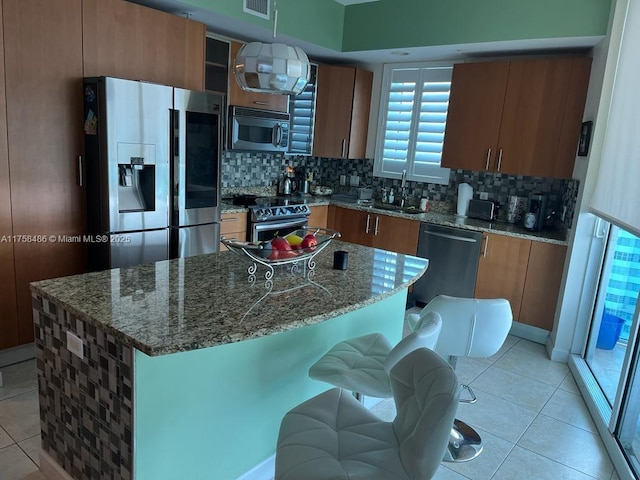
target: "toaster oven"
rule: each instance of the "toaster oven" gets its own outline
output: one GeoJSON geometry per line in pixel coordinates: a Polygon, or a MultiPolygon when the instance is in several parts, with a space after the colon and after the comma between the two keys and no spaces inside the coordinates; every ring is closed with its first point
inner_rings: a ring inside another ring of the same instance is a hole
{"type": "Polygon", "coordinates": [[[486,200],[481,200],[471,199],[468,204],[467,217],[472,218],[490,221],[496,221],[498,217],[499,206],[498,202],[486,200]]]}

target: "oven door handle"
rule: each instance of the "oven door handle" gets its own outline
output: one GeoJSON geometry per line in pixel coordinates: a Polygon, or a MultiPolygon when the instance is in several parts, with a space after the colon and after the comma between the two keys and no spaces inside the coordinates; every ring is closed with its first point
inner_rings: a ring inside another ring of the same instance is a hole
{"type": "Polygon", "coordinates": [[[261,232],[269,230],[275,230],[285,228],[289,228],[301,226],[306,226],[308,222],[307,216],[303,218],[294,221],[292,220],[288,220],[269,222],[259,223],[255,223],[253,227],[255,232],[261,232]]]}
{"type": "Polygon", "coordinates": [[[260,223],[253,223],[251,226],[251,242],[258,242],[258,235],[263,232],[273,231],[277,233],[279,229],[290,228],[297,228],[306,227],[308,224],[308,217],[304,217],[295,219],[260,223]]]}
{"type": "Polygon", "coordinates": [[[277,147],[281,145],[283,136],[283,131],[282,126],[278,123],[276,123],[273,128],[272,139],[272,143],[277,147]]]}

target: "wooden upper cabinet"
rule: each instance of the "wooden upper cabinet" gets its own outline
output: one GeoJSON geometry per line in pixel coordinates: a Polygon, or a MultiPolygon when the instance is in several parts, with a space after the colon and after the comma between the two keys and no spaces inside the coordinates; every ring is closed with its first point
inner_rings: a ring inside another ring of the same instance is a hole
{"type": "Polygon", "coordinates": [[[289,99],[289,95],[259,93],[251,92],[242,90],[237,83],[233,69],[235,59],[242,44],[237,42],[231,42],[229,77],[229,105],[284,112],[288,112],[289,99]]]}
{"type": "Polygon", "coordinates": [[[319,157],[356,159],[365,157],[373,74],[368,71],[352,67],[324,65],[319,65],[317,75],[317,90],[315,124],[313,150],[313,155],[319,157]]]}
{"type": "Polygon", "coordinates": [[[7,136],[5,89],[4,54],[2,18],[2,11],[0,7],[0,269],[3,273],[2,286],[0,290],[0,349],[11,347],[19,344],[16,299],[15,277],[12,273],[14,268],[13,242],[5,240],[13,234],[12,224],[9,171],[7,136]]]}
{"type": "Polygon", "coordinates": [[[455,64],[453,71],[451,89],[441,163],[443,167],[477,171],[494,171],[497,158],[496,153],[505,92],[509,70],[509,62],[492,62],[488,63],[477,63],[455,64]]]}
{"type": "Polygon", "coordinates": [[[194,90],[204,91],[205,45],[205,25],[197,22],[121,0],[83,0],[83,36],[81,42],[84,49],[84,76],[110,76],[135,80],[142,80],[194,90]]]}
{"type": "Polygon", "coordinates": [[[561,178],[572,178],[577,147],[579,140],[585,104],[588,90],[592,59],[589,57],[577,57],[572,59],[572,64],[567,97],[564,104],[564,115],[560,129],[559,140],[554,159],[551,163],[553,170],[553,175],[545,175],[561,178]]]}
{"type": "Polygon", "coordinates": [[[534,176],[570,178],[572,174],[589,76],[591,58],[585,57],[568,57],[564,58],[547,58],[455,65],[454,70],[443,150],[442,165],[446,167],[534,176]]]}
{"type": "Polygon", "coordinates": [[[509,79],[505,96],[498,147],[502,152],[502,164],[498,172],[510,174],[524,174],[532,176],[571,178],[575,160],[582,115],[586,98],[586,84],[589,78],[590,58],[554,58],[512,61],[509,70],[509,79]],[[572,106],[572,114],[568,115],[568,105],[572,106]],[[572,148],[567,152],[568,143],[572,148]],[[561,158],[560,152],[565,153],[561,158]]]}
{"type": "Polygon", "coordinates": [[[509,300],[512,310],[514,320],[518,320],[527,271],[527,267],[531,246],[531,240],[496,234],[484,233],[482,251],[479,261],[475,292],[474,297],[479,298],[505,298],[509,300]]]}
{"type": "Polygon", "coordinates": [[[83,243],[65,243],[59,236],[86,234],[86,193],[79,181],[78,157],[83,152],[82,61],[82,0],[3,0],[4,40],[4,61],[6,88],[6,112],[10,174],[13,235],[24,235],[23,241],[13,243],[17,295],[18,345],[33,341],[33,317],[29,282],[86,271],[86,249],[83,243]]]}
{"type": "Polygon", "coordinates": [[[519,322],[531,325],[551,331],[552,329],[565,261],[567,247],[533,240],[529,258],[521,308],[520,309],[519,322]]]}

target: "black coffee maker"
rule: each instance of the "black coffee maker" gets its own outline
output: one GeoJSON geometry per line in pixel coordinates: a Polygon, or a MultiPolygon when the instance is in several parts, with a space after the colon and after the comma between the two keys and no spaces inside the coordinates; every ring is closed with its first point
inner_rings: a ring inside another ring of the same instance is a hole
{"type": "Polygon", "coordinates": [[[543,194],[531,194],[529,201],[529,209],[525,217],[524,227],[530,230],[538,231],[542,230],[545,226],[547,203],[547,195],[543,194]]]}

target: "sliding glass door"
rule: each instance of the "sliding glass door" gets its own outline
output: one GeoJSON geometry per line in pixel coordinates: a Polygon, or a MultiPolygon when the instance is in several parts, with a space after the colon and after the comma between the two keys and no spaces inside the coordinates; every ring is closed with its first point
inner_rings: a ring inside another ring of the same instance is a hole
{"type": "Polygon", "coordinates": [[[610,428],[635,471],[636,476],[640,476],[640,470],[637,457],[640,453],[640,376],[638,362],[637,334],[638,298],[640,287],[640,238],[616,226],[611,226],[597,294],[588,342],[584,357],[594,377],[611,408],[612,416],[608,419],[610,428]]]}
{"type": "Polygon", "coordinates": [[[635,473],[637,479],[640,477],[640,436],[640,367],[638,364],[638,346],[637,339],[633,347],[634,353],[629,356],[633,359],[624,394],[622,397],[622,407],[620,419],[620,423],[616,430],[615,435],[631,466],[635,473]]]}
{"type": "Polygon", "coordinates": [[[629,342],[631,328],[637,302],[640,283],[640,239],[617,227],[611,226],[593,318],[590,339],[585,357],[587,362],[610,404],[613,406],[620,383],[623,363],[629,342]]]}

